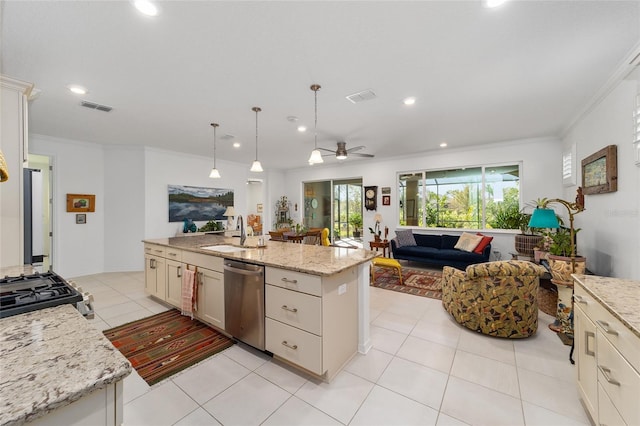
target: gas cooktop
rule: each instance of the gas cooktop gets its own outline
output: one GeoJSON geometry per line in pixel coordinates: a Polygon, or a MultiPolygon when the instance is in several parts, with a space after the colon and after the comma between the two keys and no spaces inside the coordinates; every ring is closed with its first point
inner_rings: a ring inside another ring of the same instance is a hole
{"type": "Polygon", "coordinates": [[[0,318],[15,315],[68,303],[76,305],[83,300],[83,295],[53,271],[28,275],[0,278],[0,318]]]}

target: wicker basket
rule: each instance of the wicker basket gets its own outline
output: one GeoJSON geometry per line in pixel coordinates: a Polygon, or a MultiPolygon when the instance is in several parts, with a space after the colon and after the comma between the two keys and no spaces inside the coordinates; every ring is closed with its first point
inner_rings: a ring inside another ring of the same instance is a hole
{"type": "Polygon", "coordinates": [[[519,234],[515,236],[515,248],[518,253],[533,258],[534,254],[534,248],[538,246],[541,241],[542,241],[543,237],[538,235],[531,235],[519,234]]]}

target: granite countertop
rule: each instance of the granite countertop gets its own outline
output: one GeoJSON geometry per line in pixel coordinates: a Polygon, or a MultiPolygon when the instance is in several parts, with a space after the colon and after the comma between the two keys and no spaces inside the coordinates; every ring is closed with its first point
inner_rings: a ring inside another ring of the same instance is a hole
{"type": "Polygon", "coordinates": [[[259,237],[247,237],[244,246],[240,246],[240,240],[236,237],[225,237],[217,235],[203,235],[187,237],[174,237],[148,240],[144,240],[144,242],[221,257],[257,264],[287,269],[316,275],[327,276],[335,274],[352,267],[369,261],[380,254],[378,252],[362,249],[331,247],[275,241],[271,241],[265,236],[265,247],[258,247],[259,237]],[[228,245],[247,248],[243,251],[224,253],[207,250],[200,248],[214,245],[228,245]]]}
{"type": "Polygon", "coordinates": [[[640,305],[640,282],[631,280],[591,275],[573,274],[574,278],[578,283],[588,293],[598,301],[613,315],[618,319],[638,337],[640,338],[640,312],[638,308],[640,305]]]}
{"type": "Polygon", "coordinates": [[[0,319],[0,389],[2,393],[0,404],[0,425],[18,425],[35,419],[75,401],[104,386],[122,380],[131,373],[132,367],[128,360],[70,304],[66,304],[0,319]]]}

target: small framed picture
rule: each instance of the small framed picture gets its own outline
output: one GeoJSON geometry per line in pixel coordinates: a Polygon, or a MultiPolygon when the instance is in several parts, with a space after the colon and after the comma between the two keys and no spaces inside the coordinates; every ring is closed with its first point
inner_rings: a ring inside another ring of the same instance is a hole
{"type": "Polygon", "coordinates": [[[67,194],[66,202],[67,208],[67,212],[95,212],[95,194],[67,194]]]}
{"type": "Polygon", "coordinates": [[[382,187],[381,190],[381,194],[385,195],[389,195],[391,192],[391,188],[389,187],[382,187]]]}
{"type": "Polygon", "coordinates": [[[383,195],[382,198],[382,204],[386,206],[390,205],[390,195],[383,195]]]}
{"type": "Polygon", "coordinates": [[[86,214],[76,214],[76,224],[86,224],[86,214]]]}
{"type": "Polygon", "coordinates": [[[262,213],[263,211],[263,205],[264,204],[260,203],[258,204],[257,205],[257,213],[262,213]]]}

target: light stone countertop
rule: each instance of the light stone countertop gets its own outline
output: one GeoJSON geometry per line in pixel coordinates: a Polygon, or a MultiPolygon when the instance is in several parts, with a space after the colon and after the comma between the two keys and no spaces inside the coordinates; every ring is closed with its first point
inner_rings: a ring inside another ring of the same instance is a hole
{"type": "Polygon", "coordinates": [[[0,319],[0,425],[19,425],[45,415],[54,410],[65,406],[105,386],[122,380],[131,373],[132,367],[128,360],[70,304],[57,306],[0,319]]]}
{"type": "Polygon", "coordinates": [[[640,338],[640,281],[598,276],[593,275],[573,274],[574,278],[582,288],[604,306],[612,315],[618,319],[638,337],[640,338]]]}
{"type": "Polygon", "coordinates": [[[155,244],[185,250],[262,265],[270,266],[322,276],[327,276],[335,274],[352,267],[369,261],[381,253],[363,249],[331,247],[275,241],[270,241],[268,236],[264,237],[265,241],[265,248],[258,248],[259,237],[247,237],[243,247],[247,249],[239,252],[222,253],[200,248],[215,245],[231,245],[240,247],[240,239],[236,237],[225,237],[217,235],[200,235],[188,237],[174,237],[158,239],[144,240],[145,243],[155,244]]]}

